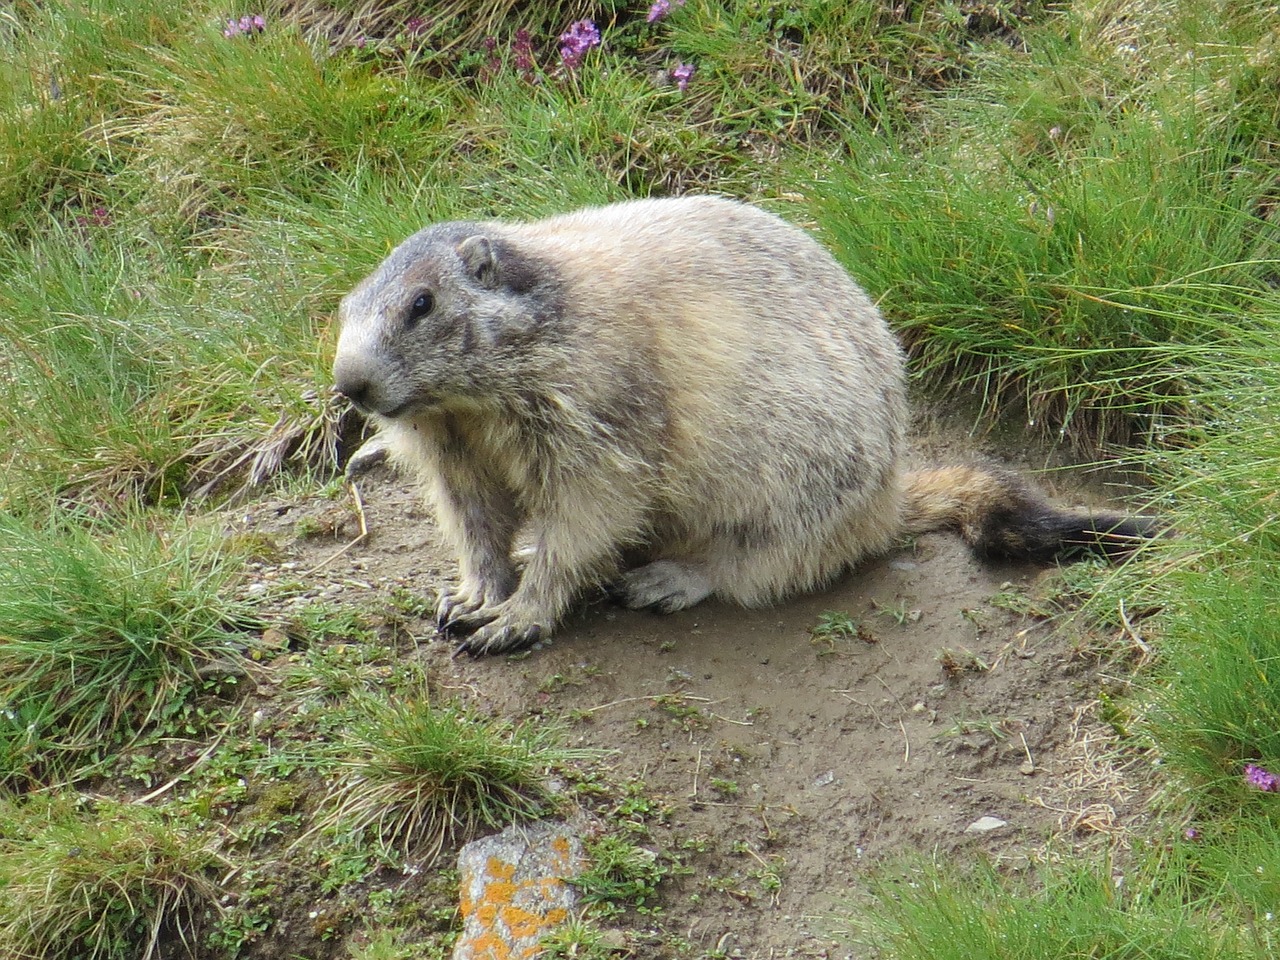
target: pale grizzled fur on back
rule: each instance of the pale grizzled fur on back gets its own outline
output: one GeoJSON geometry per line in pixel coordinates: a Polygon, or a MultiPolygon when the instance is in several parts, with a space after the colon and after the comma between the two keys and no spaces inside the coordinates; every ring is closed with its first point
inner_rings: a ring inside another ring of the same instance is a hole
{"type": "MultiPolygon", "coordinates": [[[[874,305],[829,253],[804,232],[752,206],[710,197],[631,201],[528,223],[470,222],[433,225],[408,239],[342,302],[335,386],[370,416],[394,459],[420,477],[460,560],[460,584],[441,598],[437,615],[473,654],[518,648],[546,635],[585,586],[611,582],[630,606],[677,610],[713,594],[751,606],[815,587],[923,523],[979,529],[970,500],[947,499],[945,483],[930,493],[927,475],[905,478],[901,466],[907,413],[901,350],[874,305]],[[523,533],[533,547],[522,571],[513,558],[513,543],[523,533]]],[[[1054,512],[1014,477],[977,469],[968,493],[994,504],[1014,488],[1031,503],[1081,530],[1081,518],[1054,512]]]]}

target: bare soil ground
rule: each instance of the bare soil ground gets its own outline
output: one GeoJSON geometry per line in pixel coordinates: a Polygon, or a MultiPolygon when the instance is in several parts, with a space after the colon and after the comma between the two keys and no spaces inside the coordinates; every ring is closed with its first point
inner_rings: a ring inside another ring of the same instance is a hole
{"type": "MultiPolygon", "coordinates": [[[[690,871],[668,884],[659,915],[621,918],[634,956],[671,956],[677,942],[694,958],[712,950],[750,958],[851,956],[857,950],[833,938],[830,920],[870,863],[899,853],[974,850],[1015,864],[1037,855],[1053,836],[1074,843],[1116,831],[1142,814],[1134,790],[1102,761],[1112,739],[1096,708],[1108,671],[1091,653],[1097,641],[1061,615],[1064,585],[1057,570],[977,563],[956,536],[934,533],[862,568],[825,591],[766,610],[748,611],[713,602],[667,617],[621,610],[602,598],[589,601],[569,618],[550,644],[520,658],[452,659],[453,646],[423,620],[410,625],[415,649],[441,687],[497,716],[569,718],[571,740],[614,752],[608,762],[618,781],[639,780],[666,810],[653,841],[682,851],[690,871]],[[833,611],[858,624],[855,634],[824,638],[813,631],[833,611]],[[966,830],[984,816],[1004,822],[986,833],[966,830]]],[[[352,506],[326,499],[258,503],[237,511],[235,527],[282,535],[291,565],[310,571],[316,596],[377,609],[396,585],[427,594],[454,572],[432,519],[405,482],[381,468],[359,482],[369,536],[335,558],[334,550],[355,533],[352,506]],[[333,527],[333,537],[283,536],[303,525],[333,527]]],[[[1064,503],[1099,503],[1100,487],[1077,474],[1058,473],[1046,484],[1064,503]]],[[[922,445],[930,459],[970,456],[974,441],[929,431],[922,445]]],[[[1014,466],[1046,466],[1023,453],[1014,466]]]]}

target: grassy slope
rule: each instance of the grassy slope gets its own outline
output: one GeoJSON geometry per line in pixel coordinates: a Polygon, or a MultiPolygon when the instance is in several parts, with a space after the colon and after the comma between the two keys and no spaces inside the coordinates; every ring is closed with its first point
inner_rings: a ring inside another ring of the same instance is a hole
{"type": "MultiPolygon", "coordinates": [[[[225,601],[227,578],[261,543],[200,550],[203,505],[193,494],[230,489],[257,452],[265,474],[277,455],[304,471],[331,467],[333,413],[321,401],[335,299],[397,240],[432,218],[533,215],[635,195],[709,189],[760,201],[815,227],[883,303],[934,388],[970,392],[1086,449],[1137,438],[1184,536],[1158,582],[1123,586],[1166,605],[1147,729],[1197,817],[1197,837],[1158,843],[1130,889],[1162,895],[1112,898],[1106,872],[1084,868],[1016,900],[1046,912],[1024,955],[1054,956],[1046,942],[1090,944],[1091,955],[1150,955],[1150,930],[1187,929],[1160,956],[1261,955],[1274,944],[1280,822],[1272,797],[1242,784],[1245,762],[1280,770],[1280,642],[1274,629],[1276,444],[1275,148],[1280,138],[1275,11],[1229,0],[982,4],[689,2],[656,26],[644,24],[643,4],[593,6],[608,42],[573,73],[559,68],[553,35],[587,5],[495,3],[493,24],[444,15],[418,23],[411,2],[300,4],[292,22],[270,8],[265,32],[225,38],[223,6],[208,1],[14,3],[0,15],[0,495],[6,513],[0,536],[0,676],[0,781],[16,791],[118,764],[120,743],[204,724],[193,696],[235,679],[219,672],[246,614],[225,601]],[[513,31],[523,25],[535,36],[535,64],[520,64],[513,31]],[[679,62],[697,67],[684,94],[669,76],[679,62]],[[76,665],[87,656],[116,670],[86,679],[76,665]],[[1049,920],[1076,917],[1070,937],[1049,920]]],[[[905,901],[886,891],[878,934],[892,955],[950,957],[948,927],[921,920],[949,904],[987,923],[993,957],[1007,922],[1000,883],[981,877],[923,885],[905,901]]],[[[192,792],[181,812],[196,817],[260,761],[247,746],[192,792]]],[[[297,689],[331,703],[360,686],[353,664],[310,662],[297,689]]],[[[244,910],[212,940],[225,955],[250,936],[263,916],[244,910]]],[[[359,844],[325,864],[335,884],[378,861],[359,844]]],[[[14,828],[14,856],[39,869],[41,827],[14,828]]],[[[7,824],[66,822],[17,798],[3,808],[7,824]]],[[[274,773],[340,768],[342,757],[298,755],[274,773]]],[[[0,938],[19,935],[21,914],[0,914],[0,938]]],[[[122,818],[120,826],[150,837],[156,823],[122,818]]]]}

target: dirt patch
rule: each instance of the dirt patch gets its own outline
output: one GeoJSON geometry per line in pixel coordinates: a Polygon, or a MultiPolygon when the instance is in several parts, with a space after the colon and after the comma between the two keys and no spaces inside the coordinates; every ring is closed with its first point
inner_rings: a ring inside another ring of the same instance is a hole
{"type": "MultiPolygon", "coordinates": [[[[1080,742],[1088,731],[1105,741],[1105,727],[1089,713],[1103,679],[1082,638],[1051,614],[1063,585],[1056,571],[977,563],[956,536],[930,534],[844,578],[830,589],[758,612],[711,602],[669,617],[623,610],[598,597],[570,615],[551,643],[521,658],[452,659],[453,647],[422,620],[411,624],[417,655],[445,688],[497,715],[568,718],[574,741],[612,751],[612,772],[619,780],[640,779],[665,808],[660,840],[682,850],[690,871],[668,888],[660,917],[632,917],[631,945],[639,955],[669,956],[676,941],[689,945],[689,957],[715,949],[750,957],[845,956],[849,949],[833,942],[828,921],[867,864],[893,852],[974,849],[1015,861],[1037,852],[1053,833],[1109,831],[1136,813],[1105,776],[1090,776],[1080,742]],[[984,833],[966,830],[986,816],[1003,823],[984,833]]],[[[351,503],[320,500],[262,503],[237,513],[235,528],[265,532],[286,541],[290,566],[307,572],[314,596],[380,610],[396,586],[427,594],[454,572],[429,513],[403,481],[381,469],[360,483],[368,539],[335,555],[357,528],[351,503]]],[[[1054,491],[1068,502],[1085,498],[1080,484],[1054,491]]],[[[935,441],[925,446],[934,454],[956,444],[935,441]]]]}

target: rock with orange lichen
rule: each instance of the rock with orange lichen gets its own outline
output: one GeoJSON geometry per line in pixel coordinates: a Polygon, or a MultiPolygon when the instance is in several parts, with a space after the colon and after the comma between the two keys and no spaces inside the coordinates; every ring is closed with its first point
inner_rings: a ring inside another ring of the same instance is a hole
{"type": "Polygon", "coordinates": [[[459,855],[463,932],[453,953],[453,960],[531,960],[541,952],[541,940],[568,919],[576,903],[576,891],[568,881],[579,874],[583,866],[582,843],[562,824],[541,822],[510,827],[499,834],[465,845],[459,855]]]}

